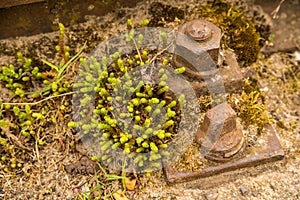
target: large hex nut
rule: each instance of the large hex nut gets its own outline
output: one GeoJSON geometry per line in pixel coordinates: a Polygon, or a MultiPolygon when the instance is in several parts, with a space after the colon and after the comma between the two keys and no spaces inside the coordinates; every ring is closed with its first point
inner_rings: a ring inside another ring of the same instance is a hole
{"type": "Polygon", "coordinates": [[[201,72],[204,71],[208,71],[212,70],[212,62],[217,65],[218,61],[221,35],[221,30],[216,26],[213,23],[199,19],[185,23],[180,28],[179,26],[178,34],[176,38],[175,45],[175,54],[173,58],[174,63],[178,68],[183,66],[192,70],[195,71],[195,66],[200,68],[201,72]]]}
{"type": "Polygon", "coordinates": [[[195,137],[197,143],[201,144],[205,149],[209,149],[208,155],[205,155],[206,158],[215,161],[219,161],[223,162],[228,160],[235,155],[241,150],[244,145],[244,140],[241,126],[237,123],[237,117],[235,112],[227,102],[225,102],[216,106],[207,112],[205,116],[204,121],[200,128],[197,132],[195,137]]]}
{"type": "MultiPolygon", "coordinates": [[[[221,136],[236,129],[236,113],[227,102],[218,105],[208,111],[205,115],[204,121],[201,127],[202,132],[206,133],[210,131],[214,132],[221,129],[221,133],[220,136],[221,136]]],[[[204,137],[204,135],[196,135],[196,137],[200,139],[204,137]]]]}

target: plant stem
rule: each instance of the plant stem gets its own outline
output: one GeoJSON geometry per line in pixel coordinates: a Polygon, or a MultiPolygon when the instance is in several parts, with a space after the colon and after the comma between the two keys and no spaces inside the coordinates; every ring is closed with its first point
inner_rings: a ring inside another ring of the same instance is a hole
{"type": "Polygon", "coordinates": [[[3,105],[36,105],[43,102],[48,100],[51,99],[58,97],[70,95],[76,93],[74,92],[70,92],[62,94],[55,96],[50,96],[46,98],[36,102],[30,103],[17,103],[19,102],[15,103],[3,103],[3,105]]]}

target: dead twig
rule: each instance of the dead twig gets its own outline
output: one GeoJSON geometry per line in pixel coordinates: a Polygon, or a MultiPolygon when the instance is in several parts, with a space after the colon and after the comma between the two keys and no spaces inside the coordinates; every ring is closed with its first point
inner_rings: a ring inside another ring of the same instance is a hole
{"type": "Polygon", "coordinates": [[[9,130],[6,129],[8,128],[1,128],[4,130],[5,134],[9,139],[13,141],[13,143],[20,147],[21,148],[28,151],[32,151],[33,150],[28,147],[24,146],[17,136],[16,136],[12,134],[11,134],[9,130]]]}
{"type": "Polygon", "coordinates": [[[45,101],[55,98],[59,97],[64,96],[70,95],[76,93],[74,92],[70,92],[62,94],[55,96],[50,96],[46,98],[36,102],[30,103],[17,103],[19,102],[15,103],[3,103],[3,105],[36,105],[45,101]]]}
{"type": "Polygon", "coordinates": [[[283,4],[285,0],[281,0],[278,5],[271,13],[273,19],[276,19],[278,17],[278,13],[280,9],[282,4],[283,4]]]}

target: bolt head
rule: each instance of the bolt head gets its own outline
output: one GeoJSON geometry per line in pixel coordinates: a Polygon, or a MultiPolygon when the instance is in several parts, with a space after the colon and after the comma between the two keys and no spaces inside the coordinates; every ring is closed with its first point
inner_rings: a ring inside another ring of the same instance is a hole
{"type": "Polygon", "coordinates": [[[209,39],[211,36],[212,35],[211,24],[205,21],[201,20],[196,20],[189,24],[186,28],[186,34],[192,38],[193,39],[197,41],[203,41],[209,39]]]}

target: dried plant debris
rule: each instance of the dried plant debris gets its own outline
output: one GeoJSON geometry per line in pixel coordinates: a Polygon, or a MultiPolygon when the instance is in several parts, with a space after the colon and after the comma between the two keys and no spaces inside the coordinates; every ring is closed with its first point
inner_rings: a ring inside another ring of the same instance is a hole
{"type": "Polygon", "coordinates": [[[77,162],[72,164],[69,164],[65,166],[65,170],[69,173],[73,175],[80,174],[92,174],[96,173],[99,169],[98,165],[90,159],[84,156],[77,162]]]}
{"type": "Polygon", "coordinates": [[[149,9],[149,13],[151,16],[150,23],[148,25],[157,27],[158,26],[163,26],[168,22],[174,22],[175,20],[179,20],[184,18],[185,17],[185,13],[184,10],[179,9],[170,5],[164,4],[159,2],[156,2],[152,3],[149,9]]]}

